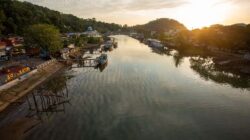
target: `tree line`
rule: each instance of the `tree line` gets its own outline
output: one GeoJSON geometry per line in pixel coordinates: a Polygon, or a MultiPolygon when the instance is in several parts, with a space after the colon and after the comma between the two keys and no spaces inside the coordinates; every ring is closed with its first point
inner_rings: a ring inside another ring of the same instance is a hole
{"type": "Polygon", "coordinates": [[[212,48],[234,52],[241,50],[250,51],[250,24],[237,24],[225,26],[223,25],[213,25],[209,27],[205,27],[200,29],[188,30],[184,25],[179,22],[175,20],[166,18],[164,18],[155,20],[143,25],[139,25],[129,28],[139,33],[143,33],[145,37],[149,38],[149,37],[158,39],[169,44],[175,44],[175,47],[181,51],[189,50],[188,51],[192,50],[212,48]]]}
{"type": "Polygon", "coordinates": [[[123,27],[119,25],[114,23],[106,23],[98,21],[97,22],[95,18],[91,19],[85,19],[79,18],[70,14],[64,14],[57,11],[51,10],[47,8],[31,4],[31,3],[26,2],[22,2],[15,0],[0,0],[0,32],[2,35],[15,34],[22,35],[27,29],[30,25],[39,24],[48,24],[53,25],[58,28],[61,33],[72,32],[80,32],[86,30],[87,26],[91,26],[95,29],[103,33],[109,31],[116,31],[122,28],[123,27]]]}

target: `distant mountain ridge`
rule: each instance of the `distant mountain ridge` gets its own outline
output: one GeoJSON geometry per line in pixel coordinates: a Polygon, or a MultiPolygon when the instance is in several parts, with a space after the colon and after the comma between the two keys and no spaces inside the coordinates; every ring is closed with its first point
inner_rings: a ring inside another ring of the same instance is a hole
{"type": "Polygon", "coordinates": [[[181,23],[173,19],[165,18],[161,18],[156,20],[151,21],[148,23],[143,25],[139,25],[132,27],[133,29],[137,30],[154,31],[160,33],[167,32],[171,30],[187,30],[187,28],[181,23]]]}

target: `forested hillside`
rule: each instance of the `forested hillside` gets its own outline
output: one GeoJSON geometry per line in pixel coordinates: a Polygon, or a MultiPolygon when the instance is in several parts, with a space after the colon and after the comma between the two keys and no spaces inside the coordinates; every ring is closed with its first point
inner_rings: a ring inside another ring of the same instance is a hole
{"type": "Polygon", "coordinates": [[[162,18],[160,19],[156,19],[158,20],[151,21],[148,23],[147,24],[134,26],[133,29],[143,31],[154,31],[158,33],[162,33],[167,32],[170,30],[186,30],[186,27],[184,25],[177,21],[173,19],[166,18],[162,18]]]}
{"type": "Polygon", "coordinates": [[[78,32],[83,31],[89,26],[91,26],[101,32],[111,31],[115,31],[121,28],[121,26],[117,24],[111,24],[98,21],[97,22],[94,18],[92,19],[82,19],[72,15],[68,14],[64,14],[57,11],[54,11],[47,8],[31,4],[31,3],[26,2],[22,2],[14,0],[0,0],[0,33],[5,35],[10,34],[21,34],[25,31],[27,27],[34,24],[38,24],[42,23],[49,24],[56,26],[62,33],[69,32],[78,32]]]}
{"type": "Polygon", "coordinates": [[[223,26],[225,25],[213,25],[209,27],[205,27],[201,29],[189,30],[182,24],[176,20],[165,18],[155,20],[143,25],[138,25],[131,28],[136,32],[143,33],[147,37],[157,38],[158,39],[165,42],[173,42],[177,46],[181,46],[180,51],[185,49],[189,51],[191,46],[196,46],[199,48],[205,47],[231,51],[246,50],[250,50],[250,24],[238,24],[223,26]],[[178,32],[168,33],[170,30],[174,30],[178,32]]]}
{"type": "Polygon", "coordinates": [[[193,30],[191,33],[191,34],[196,41],[202,44],[205,44],[211,47],[215,47],[223,49],[238,50],[250,50],[250,25],[242,24],[236,24],[234,25],[227,26],[219,25],[213,25],[213,26],[201,29],[193,30]]]}

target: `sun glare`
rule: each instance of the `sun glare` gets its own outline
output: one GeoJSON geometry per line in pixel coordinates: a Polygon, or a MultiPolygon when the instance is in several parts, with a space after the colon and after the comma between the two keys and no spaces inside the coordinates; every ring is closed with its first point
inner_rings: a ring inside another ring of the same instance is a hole
{"type": "Polygon", "coordinates": [[[231,6],[230,3],[219,3],[219,1],[217,0],[190,0],[189,4],[188,4],[180,9],[179,12],[180,20],[190,29],[196,28],[200,28],[206,26],[223,22],[226,18],[231,6]]]}

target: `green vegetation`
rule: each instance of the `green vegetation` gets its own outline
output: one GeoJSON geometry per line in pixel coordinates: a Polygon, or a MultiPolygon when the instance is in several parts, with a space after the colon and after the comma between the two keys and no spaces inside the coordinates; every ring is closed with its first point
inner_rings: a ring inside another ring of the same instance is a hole
{"type": "Polygon", "coordinates": [[[40,48],[45,51],[47,51],[51,53],[54,53],[58,51],[62,48],[62,45],[59,30],[55,27],[51,25],[43,24],[38,24],[30,26],[25,34],[25,42],[27,46],[36,47],[40,48]]]}
{"type": "Polygon", "coordinates": [[[191,31],[186,29],[184,25],[172,19],[167,19],[159,19],[150,22],[144,25],[138,25],[131,28],[131,30],[137,31],[138,33],[142,33],[146,37],[155,38],[160,40],[168,45],[172,44],[177,50],[184,52],[193,52],[196,54],[202,53],[206,53],[208,49],[213,49],[223,51],[233,52],[237,52],[240,50],[246,51],[250,51],[250,25],[242,24],[237,24],[228,26],[218,25],[213,25],[213,26],[200,29],[196,29],[191,31]]]}
{"type": "Polygon", "coordinates": [[[235,25],[226,26],[220,25],[214,25],[210,27],[191,31],[192,36],[195,41],[200,44],[206,44],[206,46],[219,48],[221,50],[228,50],[233,52],[239,50],[249,50],[250,52],[250,37],[249,39],[250,33],[250,25],[239,24],[235,24],[235,25]]]}
{"type": "Polygon", "coordinates": [[[132,30],[135,30],[141,33],[142,33],[147,36],[151,36],[152,35],[156,37],[160,37],[160,36],[164,35],[164,33],[169,31],[172,30],[187,30],[185,26],[177,21],[172,19],[164,18],[159,19],[155,20],[143,25],[139,25],[132,27],[132,30]]]}
{"type": "Polygon", "coordinates": [[[77,47],[84,47],[84,43],[85,45],[87,41],[85,37],[80,36],[80,37],[75,38],[74,43],[77,47]]]}
{"type": "Polygon", "coordinates": [[[88,37],[84,35],[80,35],[82,36],[74,36],[68,37],[63,41],[64,47],[66,47],[71,44],[73,44],[78,47],[85,47],[87,43],[88,44],[99,44],[103,42],[103,38],[99,37],[88,37]]]}
{"type": "Polygon", "coordinates": [[[1,32],[4,28],[3,23],[5,22],[6,18],[4,13],[1,9],[0,11],[0,36],[3,34],[1,32]]]}
{"type": "Polygon", "coordinates": [[[77,36],[76,35],[68,37],[63,40],[64,47],[67,47],[68,45],[73,44],[78,47],[84,47],[84,46],[87,42],[87,38],[84,36],[77,36]]]}
{"type": "Polygon", "coordinates": [[[216,67],[214,63],[211,63],[212,60],[207,58],[204,58],[199,57],[195,58],[192,58],[190,59],[191,67],[193,70],[197,72],[200,76],[206,80],[212,80],[216,82],[216,83],[220,83],[224,84],[227,83],[236,88],[248,88],[250,85],[250,81],[249,76],[243,75],[239,75],[233,74],[233,76],[231,72],[224,72],[226,71],[217,67],[216,67]]]}
{"type": "Polygon", "coordinates": [[[88,42],[86,43],[93,44],[97,44],[101,43],[102,39],[102,38],[89,37],[88,40],[88,42]]]}
{"type": "Polygon", "coordinates": [[[1,0],[0,5],[0,31],[5,35],[11,34],[15,34],[22,35],[29,26],[35,24],[48,24],[53,25],[57,27],[61,33],[70,32],[81,32],[86,30],[88,26],[92,26],[95,29],[102,33],[109,31],[116,31],[122,28],[122,26],[113,23],[111,24],[97,21],[93,18],[94,19],[82,19],[72,15],[68,14],[63,14],[59,12],[51,10],[48,10],[50,9],[39,6],[37,6],[27,2],[22,2],[14,0],[1,0]]]}

